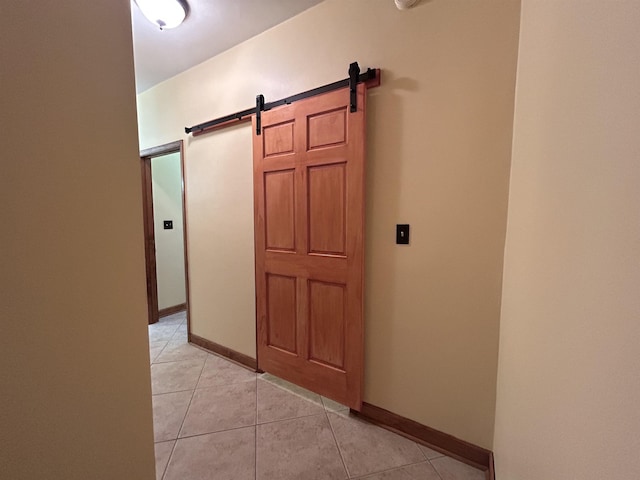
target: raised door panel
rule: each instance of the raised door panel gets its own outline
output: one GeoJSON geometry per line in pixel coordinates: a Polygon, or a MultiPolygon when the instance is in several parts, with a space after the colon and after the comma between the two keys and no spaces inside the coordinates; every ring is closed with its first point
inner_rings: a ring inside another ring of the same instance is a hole
{"type": "Polygon", "coordinates": [[[347,137],[347,108],[340,108],[332,111],[313,114],[307,117],[307,145],[309,150],[330,146],[333,146],[346,143],[347,137]]]}
{"type": "Polygon", "coordinates": [[[265,126],[262,133],[264,157],[267,157],[291,153],[294,151],[294,122],[287,122],[281,124],[269,126],[265,126]]]}
{"type": "Polygon", "coordinates": [[[314,362],[326,365],[344,371],[345,367],[345,303],[346,285],[327,283],[319,281],[309,281],[309,293],[308,297],[309,307],[309,359],[314,362]]]}
{"type": "Polygon", "coordinates": [[[267,274],[267,279],[266,283],[267,291],[267,334],[268,336],[267,345],[292,354],[297,354],[296,341],[297,335],[296,312],[297,308],[296,289],[296,278],[277,275],[267,274]]]}
{"type": "Polygon", "coordinates": [[[309,167],[308,172],[308,249],[310,253],[322,254],[345,255],[346,227],[346,162],[337,164],[309,167]]]}
{"type": "Polygon", "coordinates": [[[291,251],[295,250],[295,169],[264,173],[264,190],[266,249],[271,250],[280,250],[291,251]]]}

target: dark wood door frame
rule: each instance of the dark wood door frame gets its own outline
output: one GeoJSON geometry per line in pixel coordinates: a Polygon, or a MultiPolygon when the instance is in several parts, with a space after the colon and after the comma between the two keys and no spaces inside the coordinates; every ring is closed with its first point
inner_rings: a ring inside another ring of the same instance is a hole
{"type": "Polygon", "coordinates": [[[159,318],[157,288],[157,277],[155,247],[155,236],[152,192],[151,165],[151,157],[141,157],[141,169],[143,201],[143,216],[144,234],[146,277],[146,284],[148,311],[148,323],[151,324],[158,322],[159,318]]]}
{"type": "Polygon", "coordinates": [[[145,254],[148,310],[148,324],[158,323],[159,317],[157,287],[157,277],[155,247],[154,218],[153,211],[153,195],[151,171],[151,162],[153,158],[173,153],[180,153],[181,187],[183,223],[184,262],[185,274],[185,297],[188,331],[190,331],[190,321],[189,308],[190,302],[187,237],[187,217],[185,197],[185,174],[183,141],[181,140],[140,151],[142,185],[143,201],[143,218],[145,245],[145,254]]]}

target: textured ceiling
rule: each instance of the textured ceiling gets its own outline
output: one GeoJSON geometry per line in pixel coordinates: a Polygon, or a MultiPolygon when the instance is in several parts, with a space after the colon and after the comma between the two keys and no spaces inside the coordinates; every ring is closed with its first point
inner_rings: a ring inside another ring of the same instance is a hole
{"type": "Polygon", "coordinates": [[[147,20],[132,0],[132,15],[135,62],[136,86],[139,93],[228,49],[280,23],[321,2],[323,0],[188,0],[190,11],[188,17],[182,25],[174,29],[161,31],[147,20]]]}

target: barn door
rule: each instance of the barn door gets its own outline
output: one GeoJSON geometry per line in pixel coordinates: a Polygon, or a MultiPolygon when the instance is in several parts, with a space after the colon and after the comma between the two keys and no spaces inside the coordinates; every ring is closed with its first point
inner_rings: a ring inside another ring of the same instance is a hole
{"type": "Polygon", "coordinates": [[[365,86],[359,83],[357,91],[357,112],[350,112],[348,88],[312,97],[262,113],[262,135],[254,134],[254,183],[258,364],[259,368],[358,410],[362,402],[363,364],[364,172],[365,148],[365,86]]]}

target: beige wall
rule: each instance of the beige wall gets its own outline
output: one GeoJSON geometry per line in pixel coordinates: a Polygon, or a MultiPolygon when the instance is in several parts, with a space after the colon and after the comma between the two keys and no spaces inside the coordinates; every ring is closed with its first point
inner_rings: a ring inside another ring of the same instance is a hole
{"type": "Polygon", "coordinates": [[[182,206],[182,178],[180,162],[180,153],[176,152],[158,157],[154,157],[151,161],[153,192],[154,227],[155,235],[158,302],[159,309],[171,307],[185,303],[184,240],[182,206]],[[173,229],[165,230],[163,224],[164,220],[173,220],[173,229]]]}
{"type": "Polygon", "coordinates": [[[0,174],[0,209],[3,227],[0,232],[0,317],[3,323],[0,338],[0,478],[18,480],[154,479],[154,464],[141,205],[140,168],[138,154],[129,2],[67,0],[63,2],[3,2],[0,30],[2,164],[0,174]]]}
{"type": "Polygon", "coordinates": [[[495,447],[497,472],[499,480],[578,479],[640,479],[640,220],[640,66],[640,3],[636,0],[603,1],[597,0],[523,1],[509,212],[504,274],[495,447]]]}
{"type": "MultiPolygon", "coordinates": [[[[382,69],[383,86],[370,92],[368,129],[366,315],[366,401],[490,449],[493,435],[503,248],[505,230],[519,16],[519,1],[432,0],[402,13],[388,0],[328,0],[302,14],[138,96],[141,144],[145,148],[181,138],[184,127],[252,106],[259,92],[270,101],[346,77],[350,61],[382,69]],[[395,223],[411,223],[412,245],[403,248],[395,245],[395,223]]],[[[251,355],[255,354],[254,321],[252,198],[250,126],[240,126],[231,130],[186,139],[186,178],[193,332],[251,355]]]]}

